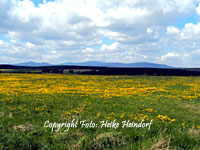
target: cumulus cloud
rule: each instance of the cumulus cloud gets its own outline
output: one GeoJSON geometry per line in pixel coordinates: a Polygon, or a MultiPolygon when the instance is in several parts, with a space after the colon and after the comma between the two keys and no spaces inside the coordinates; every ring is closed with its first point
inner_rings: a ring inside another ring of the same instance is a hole
{"type": "Polygon", "coordinates": [[[154,33],[152,32],[154,31],[150,28],[147,28],[146,32],[150,34],[154,33]]]}
{"type": "Polygon", "coordinates": [[[197,14],[200,15],[200,3],[196,9],[197,14]]]}
{"type": "Polygon", "coordinates": [[[179,29],[172,27],[168,27],[167,29],[167,33],[175,34],[170,38],[174,41],[174,42],[177,47],[178,45],[180,49],[185,52],[190,52],[196,50],[200,45],[200,23],[196,24],[191,23],[187,23],[183,29],[179,29]]]}
{"type": "Polygon", "coordinates": [[[30,0],[0,0],[0,20],[0,33],[10,39],[10,42],[0,41],[0,48],[1,56],[6,56],[1,59],[8,62],[10,61],[37,60],[43,59],[43,61],[58,63],[68,61],[79,61],[92,60],[111,61],[132,62],[141,61],[160,62],[161,58],[166,61],[171,57],[178,57],[176,52],[169,52],[163,56],[164,52],[169,49],[167,46],[170,41],[174,41],[173,46],[177,47],[177,50],[182,50],[184,54],[189,54],[185,51],[195,50],[199,46],[200,36],[200,29],[199,24],[187,23],[183,29],[174,26],[178,18],[190,15],[195,11],[199,14],[200,5],[196,6],[195,0],[173,0],[169,1],[163,0],[149,0],[145,1],[131,0],[125,0],[121,1],[113,0],[104,1],[98,0],[56,0],[49,2],[45,0],[37,6],[30,0]],[[114,41],[112,45],[107,45],[101,41],[101,37],[106,37],[114,41]]]}
{"type": "Polygon", "coordinates": [[[103,44],[101,48],[102,51],[109,50],[107,51],[112,51],[116,49],[118,47],[119,43],[114,43],[110,45],[103,44]]]}
{"type": "Polygon", "coordinates": [[[181,56],[177,53],[169,52],[168,53],[162,56],[161,59],[163,61],[170,58],[175,58],[181,56]]]}
{"type": "Polygon", "coordinates": [[[0,45],[4,45],[4,41],[0,40],[0,45]]]}
{"type": "Polygon", "coordinates": [[[177,30],[177,28],[173,26],[169,26],[168,28],[167,26],[167,34],[178,34],[180,32],[178,28],[177,30]]]}

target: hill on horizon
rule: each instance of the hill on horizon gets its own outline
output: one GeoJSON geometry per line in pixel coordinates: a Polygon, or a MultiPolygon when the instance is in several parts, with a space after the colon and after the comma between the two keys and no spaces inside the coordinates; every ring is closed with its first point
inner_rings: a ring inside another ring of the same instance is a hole
{"type": "Polygon", "coordinates": [[[128,68],[174,68],[174,67],[163,64],[150,63],[146,62],[142,62],[130,63],[126,63],[112,62],[108,62],[92,61],[87,61],[89,62],[74,63],[68,62],[60,64],[63,65],[69,65],[84,66],[92,66],[107,67],[113,67],[128,68]]]}
{"type": "Polygon", "coordinates": [[[30,62],[26,62],[14,64],[12,65],[21,66],[36,66],[34,67],[39,66],[49,66],[53,65],[45,62],[38,63],[33,61],[28,61],[30,62]]]}
{"type": "Polygon", "coordinates": [[[59,64],[50,64],[45,62],[41,62],[39,63],[32,61],[28,61],[30,62],[26,62],[14,64],[12,65],[21,66],[31,66],[35,67],[42,66],[49,66],[62,65],[79,66],[88,66],[105,67],[111,67],[128,68],[174,68],[174,67],[163,64],[159,64],[146,62],[127,63],[113,62],[105,62],[95,61],[81,62],[79,63],[67,62],[59,64]]]}

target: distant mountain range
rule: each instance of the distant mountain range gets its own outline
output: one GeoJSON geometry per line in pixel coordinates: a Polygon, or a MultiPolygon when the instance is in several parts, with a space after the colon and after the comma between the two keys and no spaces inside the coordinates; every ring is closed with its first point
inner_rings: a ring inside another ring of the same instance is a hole
{"type": "Polygon", "coordinates": [[[35,66],[33,67],[40,66],[50,66],[53,64],[46,63],[44,62],[38,63],[31,61],[27,62],[26,62],[15,64],[12,65],[21,66],[35,66]]]}
{"type": "MultiPolygon", "coordinates": [[[[130,68],[169,68],[167,69],[171,68],[175,68],[164,64],[159,64],[144,62],[128,63],[123,63],[107,62],[91,61],[89,61],[87,62],[76,63],[68,62],[60,64],[55,64],[58,65],[64,65],[81,66],[91,66],[108,67],[113,67],[130,68]]],[[[13,65],[22,66],[51,66],[54,64],[51,64],[43,62],[39,63],[31,61],[30,61],[28,62],[27,62],[15,64],[13,65]]]]}
{"type": "Polygon", "coordinates": [[[109,63],[105,62],[93,61],[87,61],[89,62],[75,63],[64,63],[60,65],[69,65],[84,66],[93,66],[108,67],[115,67],[130,68],[173,68],[173,67],[166,65],[162,64],[158,64],[145,62],[127,63],[123,63],[107,62],[109,63]]]}

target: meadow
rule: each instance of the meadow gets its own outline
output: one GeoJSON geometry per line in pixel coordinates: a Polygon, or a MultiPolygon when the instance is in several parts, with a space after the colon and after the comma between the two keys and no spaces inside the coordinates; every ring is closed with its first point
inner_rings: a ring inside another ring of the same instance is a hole
{"type": "Polygon", "coordinates": [[[123,149],[139,149],[143,150],[166,149],[179,149],[196,150],[200,149],[200,77],[144,76],[104,76],[82,75],[44,74],[24,74],[0,73],[0,149],[16,149],[40,149],[44,150],[53,149],[123,149]],[[67,133],[63,127],[57,132],[49,127],[43,127],[47,119],[51,123],[60,123],[86,120],[88,123],[92,121],[98,125],[94,127],[83,127],[79,124],[76,128],[70,127],[67,133]],[[136,122],[139,123],[142,121],[147,123],[153,120],[150,129],[131,127],[122,128],[122,121],[136,122]],[[120,123],[120,126],[116,128],[108,127],[100,127],[100,121],[114,122],[113,121],[120,123]]]}

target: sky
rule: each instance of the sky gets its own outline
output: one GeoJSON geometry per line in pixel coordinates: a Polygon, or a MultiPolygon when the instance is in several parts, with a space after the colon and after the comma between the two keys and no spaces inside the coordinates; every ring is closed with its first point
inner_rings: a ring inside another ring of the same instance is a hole
{"type": "Polygon", "coordinates": [[[92,61],[115,62],[129,63],[140,62],[147,62],[165,64],[176,67],[200,67],[200,0],[125,0],[121,1],[117,0],[108,0],[104,1],[100,0],[0,0],[0,64],[14,64],[28,61],[45,62],[53,64],[57,64],[67,62],[81,62],[92,61]]]}

